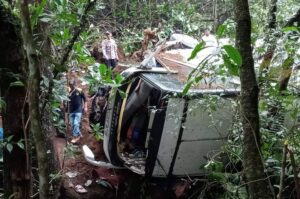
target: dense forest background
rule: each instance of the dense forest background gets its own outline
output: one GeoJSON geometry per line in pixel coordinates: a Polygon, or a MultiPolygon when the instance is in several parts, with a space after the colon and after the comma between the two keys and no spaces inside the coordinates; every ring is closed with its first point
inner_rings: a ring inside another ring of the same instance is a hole
{"type": "MultiPolygon", "coordinates": [[[[205,167],[209,172],[205,186],[192,191],[188,198],[300,198],[299,170],[300,160],[300,139],[299,135],[300,109],[299,91],[300,87],[300,9],[298,0],[202,0],[114,0],[110,1],[90,0],[58,0],[12,1],[0,0],[0,109],[3,117],[4,139],[1,144],[3,148],[2,162],[3,184],[2,192],[4,198],[57,198],[59,194],[60,180],[59,171],[51,140],[52,130],[62,126],[56,119],[55,110],[60,107],[60,102],[68,98],[64,90],[66,83],[60,75],[78,67],[87,71],[88,66],[96,64],[95,50],[104,37],[104,32],[110,29],[124,55],[124,62],[130,63],[130,57],[142,48],[145,28],[156,32],[158,40],[164,40],[174,32],[187,34],[200,40],[203,31],[208,28],[218,39],[227,38],[229,43],[218,57],[224,61],[220,64],[212,65],[200,63],[197,70],[208,68],[215,71],[214,75],[225,76],[231,75],[241,77],[241,97],[232,106],[240,108],[223,151],[230,160],[230,164],[225,165],[217,158],[208,160],[205,167]]],[[[103,79],[88,78],[92,90],[103,83],[103,79]]],[[[187,83],[187,89],[201,77],[200,73],[194,73],[187,83]]],[[[200,52],[203,48],[199,44],[195,52],[200,52]]],[[[113,84],[119,84],[119,81],[109,80],[113,84]]]]}

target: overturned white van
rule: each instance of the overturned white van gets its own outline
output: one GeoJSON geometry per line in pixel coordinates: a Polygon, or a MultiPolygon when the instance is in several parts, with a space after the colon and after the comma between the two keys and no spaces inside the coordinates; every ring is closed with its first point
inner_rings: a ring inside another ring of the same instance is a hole
{"type": "Polygon", "coordinates": [[[180,57],[175,59],[174,54],[166,52],[153,55],[157,66],[145,69],[132,67],[124,71],[125,82],[120,88],[111,90],[109,95],[107,109],[105,117],[103,147],[109,163],[94,160],[94,156],[87,146],[83,147],[86,160],[92,164],[99,166],[116,167],[125,167],[136,173],[149,177],[159,177],[195,175],[206,174],[202,166],[207,162],[207,158],[211,157],[218,153],[225,142],[230,129],[235,111],[231,103],[239,93],[239,81],[231,78],[221,80],[217,78],[206,77],[196,86],[190,89],[187,96],[182,95],[187,76],[194,69],[180,57]],[[207,96],[215,97],[213,102],[214,110],[208,108],[207,96]],[[126,93],[126,97],[121,96],[118,89],[126,93]]]}

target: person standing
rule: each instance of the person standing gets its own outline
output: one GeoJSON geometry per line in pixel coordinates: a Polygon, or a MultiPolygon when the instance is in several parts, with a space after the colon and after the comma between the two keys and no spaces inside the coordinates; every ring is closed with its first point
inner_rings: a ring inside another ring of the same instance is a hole
{"type": "Polygon", "coordinates": [[[202,34],[202,39],[205,43],[205,46],[208,47],[216,47],[218,44],[216,37],[210,33],[209,29],[205,29],[203,36],[202,34]]]}
{"type": "Polygon", "coordinates": [[[69,82],[70,89],[69,98],[69,121],[71,125],[73,138],[70,142],[74,144],[78,142],[82,136],[81,132],[80,131],[80,126],[82,114],[83,112],[87,113],[87,104],[85,95],[82,90],[82,89],[76,87],[76,83],[74,79],[69,82]]]}
{"type": "Polygon", "coordinates": [[[117,47],[115,40],[112,37],[112,36],[111,32],[107,31],[106,30],[105,36],[106,34],[106,39],[102,41],[101,46],[102,46],[102,50],[105,61],[105,64],[112,69],[116,66],[118,60],[117,47]]]}

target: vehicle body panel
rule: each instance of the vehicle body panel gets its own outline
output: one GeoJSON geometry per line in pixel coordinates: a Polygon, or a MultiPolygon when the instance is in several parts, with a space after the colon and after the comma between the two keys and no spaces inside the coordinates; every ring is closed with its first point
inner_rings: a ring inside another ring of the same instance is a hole
{"type": "Polygon", "coordinates": [[[168,174],[173,157],[174,153],[175,153],[176,145],[178,140],[179,134],[181,128],[182,116],[184,108],[185,102],[184,104],[184,100],[177,98],[170,98],[168,104],[169,104],[166,112],[165,123],[163,129],[161,140],[159,145],[159,149],[157,155],[157,159],[155,163],[155,167],[153,171],[152,176],[156,176],[158,177],[162,176],[166,177],[168,174]]]}

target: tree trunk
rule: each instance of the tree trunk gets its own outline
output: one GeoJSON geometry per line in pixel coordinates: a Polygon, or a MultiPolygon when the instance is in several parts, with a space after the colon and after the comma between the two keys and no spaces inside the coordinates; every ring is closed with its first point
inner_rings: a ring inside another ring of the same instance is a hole
{"type": "Polygon", "coordinates": [[[214,21],[213,26],[213,31],[216,35],[217,31],[219,25],[218,20],[218,2],[217,0],[213,0],[213,17],[214,21]]]}
{"type": "Polygon", "coordinates": [[[49,193],[49,181],[50,183],[49,174],[49,169],[47,158],[47,149],[45,144],[46,138],[45,134],[42,130],[41,121],[40,122],[41,116],[39,108],[40,79],[40,73],[39,68],[38,57],[34,48],[32,33],[31,29],[29,13],[28,6],[28,2],[25,0],[19,0],[20,8],[21,30],[23,41],[24,48],[26,53],[28,67],[29,71],[28,84],[28,97],[29,111],[31,126],[31,131],[33,135],[37,158],[38,163],[39,183],[39,199],[46,199],[50,198],[49,193]]]}
{"type": "Polygon", "coordinates": [[[271,0],[270,5],[268,16],[268,23],[267,30],[266,30],[268,33],[264,39],[266,43],[269,43],[269,46],[266,53],[264,54],[262,63],[260,64],[259,73],[259,83],[261,89],[263,85],[266,81],[266,76],[273,57],[274,52],[276,47],[275,42],[276,44],[276,38],[274,38],[275,35],[271,32],[275,31],[276,27],[276,20],[277,4],[277,0],[271,0]]]}
{"type": "MultiPolygon", "coordinates": [[[[4,99],[6,103],[6,108],[2,111],[4,134],[5,138],[14,135],[12,142],[17,142],[21,139],[24,139],[24,133],[22,117],[26,118],[26,111],[22,112],[25,99],[26,90],[24,86],[10,87],[10,84],[16,80],[12,75],[18,75],[23,83],[25,79],[24,66],[24,60],[23,53],[21,49],[22,45],[20,31],[19,22],[13,15],[10,10],[6,9],[0,0],[0,58],[0,93],[4,95],[4,99]]],[[[7,198],[14,193],[14,199],[25,199],[30,198],[31,192],[31,180],[30,163],[27,152],[16,145],[14,145],[11,153],[4,149],[4,197],[7,198]]]]}
{"type": "MultiPolygon", "coordinates": [[[[52,110],[51,103],[47,103],[54,96],[49,96],[49,98],[46,98],[48,95],[47,91],[43,91],[40,96],[40,104],[42,104],[41,113],[42,130],[46,135],[46,148],[52,153],[48,153],[50,158],[48,159],[49,169],[52,173],[58,173],[61,168],[60,167],[58,158],[55,154],[54,145],[55,128],[51,120],[52,110]]],[[[51,68],[47,67],[51,65],[51,55],[53,55],[51,48],[51,41],[49,37],[48,38],[49,32],[49,24],[42,22],[38,22],[36,30],[38,36],[36,42],[42,44],[39,47],[42,55],[39,60],[41,72],[40,73],[51,82],[53,82],[53,74],[51,68]]],[[[61,178],[52,181],[51,184],[52,188],[51,195],[53,195],[53,198],[57,198],[60,193],[61,182],[61,178]]]]}
{"type": "Polygon", "coordinates": [[[271,0],[268,17],[269,17],[268,22],[268,29],[271,30],[275,30],[276,26],[276,20],[277,4],[277,0],[271,0]]]}
{"type": "Polygon", "coordinates": [[[235,0],[235,8],[236,6],[235,14],[237,26],[236,29],[236,43],[242,57],[243,63],[240,69],[241,89],[241,112],[242,116],[244,137],[243,160],[244,170],[249,189],[251,199],[263,199],[272,198],[268,186],[268,182],[264,173],[263,158],[261,155],[260,146],[259,118],[258,109],[258,90],[259,92],[254,69],[254,64],[251,47],[251,22],[248,1],[246,0],[235,0]]]}

